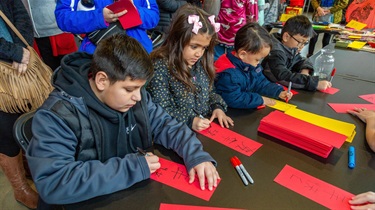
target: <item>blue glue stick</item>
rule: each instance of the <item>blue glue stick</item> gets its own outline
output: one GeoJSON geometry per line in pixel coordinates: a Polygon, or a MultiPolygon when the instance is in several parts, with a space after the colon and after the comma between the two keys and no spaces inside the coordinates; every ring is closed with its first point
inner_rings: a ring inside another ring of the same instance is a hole
{"type": "Polygon", "coordinates": [[[354,146],[350,146],[348,150],[348,167],[352,169],[355,167],[355,148],[354,146]]]}

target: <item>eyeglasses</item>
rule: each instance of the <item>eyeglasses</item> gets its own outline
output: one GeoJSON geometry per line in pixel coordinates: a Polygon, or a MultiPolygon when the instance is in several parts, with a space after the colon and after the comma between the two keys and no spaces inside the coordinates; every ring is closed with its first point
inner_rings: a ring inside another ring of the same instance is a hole
{"type": "Polygon", "coordinates": [[[288,34],[298,43],[297,46],[298,47],[302,47],[310,43],[308,42],[310,41],[302,42],[298,40],[292,35],[288,34]]]}

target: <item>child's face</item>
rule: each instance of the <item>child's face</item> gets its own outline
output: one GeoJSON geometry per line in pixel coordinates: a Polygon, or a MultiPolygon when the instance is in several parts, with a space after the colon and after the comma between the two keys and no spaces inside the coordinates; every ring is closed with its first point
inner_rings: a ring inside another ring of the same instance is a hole
{"type": "Polygon", "coordinates": [[[293,36],[286,32],[283,35],[283,44],[288,47],[291,48],[298,48],[298,51],[301,51],[304,47],[304,46],[308,44],[309,38],[310,37],[305,37],[300,34],[294,35],[293,36]]]}
{"type": "Polygon", "coordinates": [[[270,52],[270,48],[268,45],[267,47],[263,47],[259,52],[254,54],[249,52],[243,51],[245,50],[240,51],[239,56],[242,61],[255,67],[261,62],[263,58],[267,56],[270,52]]]}
{"type": "Polygon", "coordinates": [[[211,36],[207,34],[196,34],[198,35],[193,35],[188,45],[186,45],[183,49],[183,58],[184,60],[190,68],[202,57],[205,52],[211,41],[212,36],[211,36]]]}
{"type": "Polygon", "coordinates": [[[146,80],[133,80],[129,77],[125,77],[127,78],[123,81],[118,81],[112,84],[111,85],[108,79],[104,78],[100,81],[96,83],[98,91],[96,93],[97,97],[105,104],[111,108],[120,112],[126,112],[132,107],[139,101],[141,100],[141,95],[140,91],[142,86],[145,84],[146,80]]]}

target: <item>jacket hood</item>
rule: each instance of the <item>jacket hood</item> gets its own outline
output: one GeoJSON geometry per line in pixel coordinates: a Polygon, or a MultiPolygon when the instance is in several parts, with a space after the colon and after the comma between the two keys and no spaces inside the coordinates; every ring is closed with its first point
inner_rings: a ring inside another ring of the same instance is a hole
{"type": "Polygon", "coordinates": [[[100,115],[109,120],[113,123],[118,123],[120,115],[123,115],[118,112],[112,109],[99,100],[91,88],[89,82],[89,78],[90,68],[93,56],[87,53],[81,52],[77,52],[68,55],[63,58],[61,62],[61,67],[57,69],[53,76],[52,81],[54,87],[66,93],[71,96],[83,99],[89,108],[96,111],[100,115]]]}

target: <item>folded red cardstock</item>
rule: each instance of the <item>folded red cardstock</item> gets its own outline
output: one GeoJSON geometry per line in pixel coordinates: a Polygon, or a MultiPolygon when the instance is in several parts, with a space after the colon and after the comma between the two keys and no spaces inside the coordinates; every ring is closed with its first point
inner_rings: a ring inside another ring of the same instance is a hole
{"type": "Polygon", "coordinates": [[[375,94],[368,94],[364,95],[360,95],[359,97],[373,104],[375,104],[375,94]]]}
{"type": "Polygon", "coordinates": [[[347,210],[351,209],[348,201],[355,195],[323,181],[303,172],[296,169],[286,164],[285,166],[273,181],[291,190],[312,200],[330,209],[341,210],[347,210]]]}
{"type": "Polygon", "coordinates": [[[329,153],[332,151],[333,147],[340,148],[345,141],[347,137],[346,136],[321,127],[288,115],[279,111],[274,111],[262,119],[258,128],[258,131],[293,145],[322,157],[328,157],[329,153]]]}
{"type": "MultiPolygon", "coordinates": [[[[159,158],[159,163],[160,161],[161,167],[157,171],[151,174],[151,179],[162,183],[197,197],[208,201],[216,190],[215,186],[212,191],[208,190],[207,183],[206,184],[205,190],[201,190],[199,182],[197,175],[193,183],[189,184],[189,175],[184,165],[176,163],[172,161],[167,160],[163,158],[159,158]]],[[[218,180],[219,185],[220,180],[218,180]]]]}
{"type": "Polygon", "coordinates": [[[127,10],[127,13],[118,18],[123,28],[126,29],[134,27],[139,25],[142,24],[142,21],[139,14],[137,9],[134,5],[130,0],[119,0],[108,6],[106,7],[109,9],[115,13],[116,13],[120,12],[124,10],[127,10]]]}
{"type": "Polygon", "coordinates": [[[200,206],[182,205],[175,204],[171,204],[161,203],[160,206],[159,210],[243,210],[243,209],[225,208],[214,207],[200,206]]]}
{"type": "Polygon", "coordinates": [[[332,103],[328,103],[328,104],[332,109],[338,113],[347,113],[348,110],[354,110],[354,108],[365,108],[369,110],[374,110],[375,112],[375,104],[350,104],[332,103]]]}
{"type": "Polygon", "coordinates": [[[332,94],[332,95],[338,92],[339,90],[339,89],[332,87],[330,88],[328,88],[324,90],[320,90],[320,92],[327,93],[328,94],[332,94]]]}
{"type": "Polygon", "coordinates": [[[262,144],[248,138],[230,130],[226,128],[223,128],[219,125],[215,123],[211,123],[211,126],[207,129],[199,132],[199,133],[220,143],[224,145],[245,155],[250,156],[258,149],[262,146],[262,144]]]}

